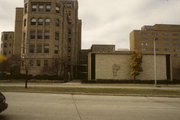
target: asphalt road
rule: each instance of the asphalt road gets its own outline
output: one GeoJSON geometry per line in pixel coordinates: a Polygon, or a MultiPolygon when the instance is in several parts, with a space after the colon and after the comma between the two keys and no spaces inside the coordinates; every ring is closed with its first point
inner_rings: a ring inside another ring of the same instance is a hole
{"type": "Polygon", "coordinates": [[[27,93],[23,93],[7,92],[3,94],[5,94],[9,107],[7,110],[0,114],[0,120],[180,120],[180,98],[153,97],[139,97],[117,96],[106,96],[84,95],[77,95],[61,94],[27,93]]]}

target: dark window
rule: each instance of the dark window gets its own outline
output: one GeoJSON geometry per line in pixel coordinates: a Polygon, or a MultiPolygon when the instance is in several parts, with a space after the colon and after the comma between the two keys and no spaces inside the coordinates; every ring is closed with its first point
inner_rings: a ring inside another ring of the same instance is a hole
{"type": "Polygon", "coordinates": [[[31,10],[34,12],[37,11],[37,4],[32,4],[31,6],[31,10]]]}
{"type": "Polygon", "coordinates": [[[71,34],[72,33],[71,29],[68,29],[68,34],[71,34]]]}
{"type": "Polygon", "coordinates": [[[44,60],[44,66],[48,66],[48,60],[44,60]]]}
{"type": "Polygon", "coordinates": [[[37,48],[36,52],[38,53],[42,53],[42,44],[37,44],[37,48]]]}
{"type": "Polygon", "coordinates": [[[45,30],[44,35],[44,39],[50,39],[50,31],[49,30],[45,30]]]}
{"type": "Polygon", "coordinates": [[[52,5],[48,4],[46,6],[46,12],[50,12],[51,10],[51,6],[52,5]]]}
{"type": "Polygon", "coordinates": [[[59,32],[55,32],[55,40],[59,40],[59,32]]]}
{"type": "Polygon", "coordinates": [[[36,21],[37,22],[35,18],[32,18],[31,21],[31,25],[36,25],[36,21]]]}
{"type": "Polygon", "coordinates": [[[24,9],[25,7],[24,11],[26,14],[28,10],[27,7],[28,9],[27,4],[25,4],[25,5],[24,9]]]}
{"type": "Polygon", "coordinates": [[[70,54],[71,51],[71,47],[68,47],[68,51],[70,54]]]}
{"type": "Polygon", "coordinates": [[[4,36],[4,40],[8,40],[8,34],[5,34],[4,36]]]}
{"type": "Polygon", "coordinates": [[[59,49],[58,45],[55,45],[54,52],[56,54],[58,54],[59,49]]]}
{"type": "Polygon", "coordinates": [[[43,20],[44,19],[40,18],[38,20],[38,25],[43,25],[43,20]]]}
{"type": "Polygon", "coordinates": [[[43,12],[44,10],[44,5],[42,4],[40,4],[38,8],[39,8],[39,12],[43,12]]]}
{"type": "Polygon", "coordinates": [[[162,33],[163,36],[168,36],[168,33],[162,33]]]}
{"type": "Polygon", "coordinates": [[[59,19],[56,19],[55,22],[56,26],[60,26],[60,22],[59,19]]]}
{"type": "Polygon", "coordinates": [[[60,7],[58,6],[56,6],[56,13],[60,13],[60,7]]]}
{"type": "Polygon", "coordinates": [[[37,39],[43,39],[43,31],[42,30],[38,30],[37,35],[37,39]]]}
{"type": "Polygon", "coordinates": [[[29,53],[34,53],[35,51],[35,45],[34,44],[30,44],[29,47],[29,53]]]}
{"type": "Polygon", "coordinates": [[[36,63],[37,66],[41,66],[41,61],[39,60],[37,60],[36,63]]]}
{"type": "Polygon", "coordinates": [[[29,63],[30,66],[34,66],[34,61],[32,60],[30,60],[29,63]]]}
{"type": "Polygon", "coordinates": [[[4,48],[7,48],[7,43],[4,43],[4,48]]]}
{"type": "Polygon", "coordinates": [[[26,19],[24,19],[24,28],[26,25],[26,19]]]}
{"type": "Polygon", "coordinates": [[[49,44],[44,44],[44,53],[49,53],[49,44]]]}
{"type": "Polygon", "coordinates": [[[35,39],[35,31],[30,31],[30,39],[35,39]]]}
{"type": "Polygon", "coordinates": [[[71,38],[68,38],[69,43],[71,43],[71,38]]]}
{"type": "Polygon", "coordinates": [[[45,25],[50,25],[50,20],[51,19],[47,18],[45,20],[45,25]]]}

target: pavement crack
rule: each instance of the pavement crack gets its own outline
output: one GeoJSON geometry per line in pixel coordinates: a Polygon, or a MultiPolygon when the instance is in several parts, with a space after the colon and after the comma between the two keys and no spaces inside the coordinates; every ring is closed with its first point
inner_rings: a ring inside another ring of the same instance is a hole
{"type": "Polygon", "coordinates": [[[76,109],[79,119],[80,120],[82,120],[82,118],[78,109],[76,102],[74,98],[74,95],[72,93],[72,99],[76,109]]]}

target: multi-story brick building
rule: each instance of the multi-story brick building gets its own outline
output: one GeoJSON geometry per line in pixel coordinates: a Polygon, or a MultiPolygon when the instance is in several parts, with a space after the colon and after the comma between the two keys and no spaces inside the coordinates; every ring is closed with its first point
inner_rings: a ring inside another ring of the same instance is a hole
{"type": "Polygon", "coordinates": [[[11,57],[13,53],[13,49],[14,37],[14,32],[10,31],[6,31],[8,32],[2,32],[1,41],[1,54],[5,55],[7,57],[11,57]]]}
{"type": "Polygon", "coordinates": [[[16,8],[15,32],[14,38],[13,49],[13,54],[18,55],[22,57],[24,61],[24,65],[21,70],[22,73],[25,73],[25,66],[28,67],[28,72],[33,75],[42,74],[43,69],[46,67],[51,66],[54,59],[59,59],[59,61],[66,62],[66,68],[73,76],[77,69],[77,66],[79,62],[79,55],[81,48],[81,20],[78,19],[78,0],[24,0],[24,8],[16,8]]]}
{"type": "Polygon", "coordinates": [[[132,51],[137,50],[143,52],[141,53],[150,54],[154,54],[154,49],[156,54],[169,54],[171,55],[172,67],[173,68],[171,71],[173,74],[172,78],[175,79],[180,79],[180,39],[180,25],[173,25],[161,24],[157,24],[153,26],[144,26],[140,29],[142,30],[133,30],[130,34],[130,50],[132,51]]]}
{"type": "Polygon", "coordinates": [[[68,68],[71,73],[75,72],[75,67],[78,63],[78,59],[81,48],[81,20],[78,19],[78,4],[77,0],[25,0],[24,5],[22,32],[22,44],[21,53],[22,57],[29,61],[25,64],[29,64],[31,67],[30,74],[37,74],[41,72],[43,66],[51,65],[53,58],[58,58],[62,59],[68,63],[68,68]]]}

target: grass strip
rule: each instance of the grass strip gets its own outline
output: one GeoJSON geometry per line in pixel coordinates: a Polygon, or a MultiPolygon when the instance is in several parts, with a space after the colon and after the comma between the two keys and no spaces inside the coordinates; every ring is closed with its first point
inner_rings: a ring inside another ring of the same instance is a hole
{"type": "Polygon", "coordinates": [[[18,87],[2,86],[1,88],[0,86],[0,91],[15,91],[32,92],[47,92],[64,93],[76,93],[99,94],[103,94],[122,95],[122,94],[127,95],[135,95],[152,96],[179,96],[180,98],[180,90],[176,90],[166,89],[168,90],[160,89],[148,89],[124,88],[87,88],[69,87],[29,87],[26,89],[23,87],[18,87]]]}

